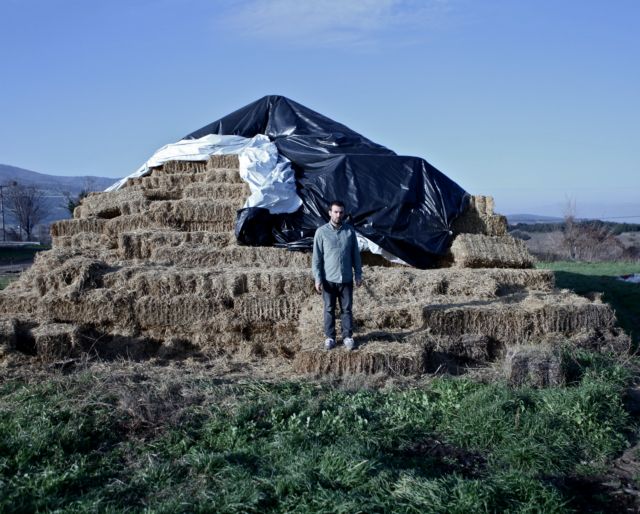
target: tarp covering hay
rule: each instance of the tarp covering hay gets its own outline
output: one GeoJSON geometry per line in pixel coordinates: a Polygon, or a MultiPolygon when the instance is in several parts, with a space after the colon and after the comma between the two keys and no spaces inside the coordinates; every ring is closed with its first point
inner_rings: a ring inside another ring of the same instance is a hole
{"type": "MultiPolygon", "coordinates": [[[[592,349],[624,349],[628,338],[615,327],[615,316],[609,305],[555,289],[552,271],[531,269],[534,261],[521,243],[506,235],[505,218],[494,213],[491,197],[472,197],[467,210],[454,223],[454,242],[441,268],[422,270],[406,266],[387,267],[364,265],[365,286],[355,291],[354,312],[355,335],[361,346],[355,352],[321,350],[322,300],[314,293],[309,254],[271,247],[239,246],[234,237],[235,216],[249,190],[239,177],[237,156],[215,156],[205,162],[167,162],[145,177],[131,178],[120,190],[87,196],[70,219],[52,225],[53,249],[39,254],[32,267],[0,294],[0,359],[6,359],[21,350],[48,361],[76,356],[84,353],[142,358],[171,358],[192,354],[213,356],[242,355],[252,359],[275,358],[298,373],[326,374],[379,373],[413,375],[458,366],[482,366],[508,358],[509,375],[516,384],[542,360],[534,355],[509,352],[511,347],[557,347],[567,342],[592,349]]],[[[557,383],[554,367],[539,384],[557,383]]]]}

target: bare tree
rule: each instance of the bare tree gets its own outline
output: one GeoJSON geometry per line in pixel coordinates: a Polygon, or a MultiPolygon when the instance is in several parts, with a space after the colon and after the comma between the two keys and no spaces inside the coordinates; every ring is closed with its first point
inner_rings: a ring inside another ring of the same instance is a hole
{"type": "Polygon", "coordinates": [[[34,186],[28,186],[16,184],[7,189],[8,208],[14,215],[20,226],[20,229],[24,231],[28,241],[31,237],[34,227],[44,219],[49,212],[49,208],[44,193],[34,186]]]}
{"type": "Polygon", "coordinates": [[[620,258],[624,250],[620,242],[615,236],[611,227],[596,220],[587,221],[576,219],[576,201],[568,199],[564,211],[563,242],[571,260],[590,261],[616,260],[620,258]]]}
{"type": "Polygon", "coordinates": [[[570,260],[575,260],[577,256],[577,242],[579,238],[579,228],[576,219],[576,201],[567,197],[563,214],[564,219],[563,234],[564,244],[568,251],[570,260]]]}

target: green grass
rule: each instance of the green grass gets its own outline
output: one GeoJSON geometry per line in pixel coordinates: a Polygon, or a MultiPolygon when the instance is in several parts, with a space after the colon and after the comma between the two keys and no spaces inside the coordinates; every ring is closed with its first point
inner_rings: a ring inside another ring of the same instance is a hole
{"type": "Polygon", "coordinates": [[[12,248],[0,248],[0,265],[5,265],[24,262],[32,260],[38,252],[50,249],[50,247],[35,245],[28,245],[28,246],[12,248]]]}
{"type": "Polygon", "coordinates": [[[17,276],[0,276],[0,290],[6,288],[9,284],[17,279],[17,276]]]}
{"type": "Polygon", "coordinates": [[[421,388],[349,391],[331,386],[297,382],[226,384],[214,377],[194,376],[182,370],[173,377],[160,371],[152,380],[138,369],[127,377],[85,372],[42,379],[7,380],[0,388],[0,512],[50,511],[91,512],[568,512],[578,492],[558,485],[563,477],[594,473],[626,446],[631,425],[620,398],[630,378],[623,366],[585,353],[576,360],[583,372],[573,387],[547,390],[511,389],[502,384],[485,385],[462,379],[440,378],[421,388]]]}
{"type": "Polygon", "coordinates": [[[613,262],[591,263],[569,262],[554,262],[552,263],[540,263],[538,267],[553,270],[556,278],[556,287],[572,289],[579,294],[585,294],[591,292],[603,292],[603,301],[608,303],[614,308],[621,327],[631,335],[636,347],[640,342],[640,285],[618,280],[618,276],[627,274],[640,273],[640,262],[613,262]]]}

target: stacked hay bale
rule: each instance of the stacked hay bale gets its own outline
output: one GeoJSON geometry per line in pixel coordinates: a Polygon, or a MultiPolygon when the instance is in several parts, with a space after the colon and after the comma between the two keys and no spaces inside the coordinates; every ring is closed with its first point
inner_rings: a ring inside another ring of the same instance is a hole
{"type": "Polygon", "coordinates": [[[437,369],[482,364],[503,358],[514,345],[531,345],[543,340],[564,340],[580,335],[581,344],[596,346],[621,342],[610,307],[566,292],[555,291],[551,272],[532,269],[533,261],[520,242],[507,236],[504,217],[494,214],[490,197],[474,197],[467,212],[454,223],[456,234],[447,268],[420,270],[404,267],[365,266],[365,286],[355,292],[355,326],[360,348],[351,354],[339,348],[330,353],[321,350],[321,299],[315,294],[310,271],[310,255],[267,247],[238,246],[233,235],[236,210],[241,208],[250,191],[239,175],[237,156],[213,156],[206,162],[168,162],[145,177],[130,179],[121,190],[87,196],[71,218],[52,225],[53,250],[39,254],[32,268],[0,294],[0,356],[21,349],[47,359],[91,353],[140,357],[232,353],[291,360],[295,370],[306,373],[377,373],[418,374],[437,369]]]}

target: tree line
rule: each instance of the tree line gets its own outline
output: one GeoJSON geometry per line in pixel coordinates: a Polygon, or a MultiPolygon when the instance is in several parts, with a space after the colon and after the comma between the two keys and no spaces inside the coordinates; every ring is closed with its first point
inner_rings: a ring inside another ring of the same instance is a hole
{"type": "Polygon", "coordinates": [[[640,224],[630,223],[620,223],[608,221],[594,220],[575,220],[573,217],[569,224],[567,221],[551,223],[540,223],[530,224],[524,223],[510,224],[508,228],[512,231],[516,230],[524,232],[534,233],[545,233],[559,231],[564,232],[570,224],[572,228],[576,225],[587,230],[592,230],[601,231],[605,230],[614,235],[618,235],[625,232],[640,232],[640,224]]]}
{"type": "MultiPolygon", "coordinates": [[[[17,236],[21,241],[23,232],[27,241],[31,240],[35,227],[43,221],[51,212],[53,206],[48,201],[44,191],[33,185],[20,184],[14,180],[6,184],[0,186],[0,206],[2,218],[2,240],[7,240],[6,214],[10,213],[18,224],[18,232],[17,236]]],[[[71,214],[82,198],[87,195],[91,187],[90,183],[76,196],[67,192],[63,192],[64,206],[71,214]]]]}

